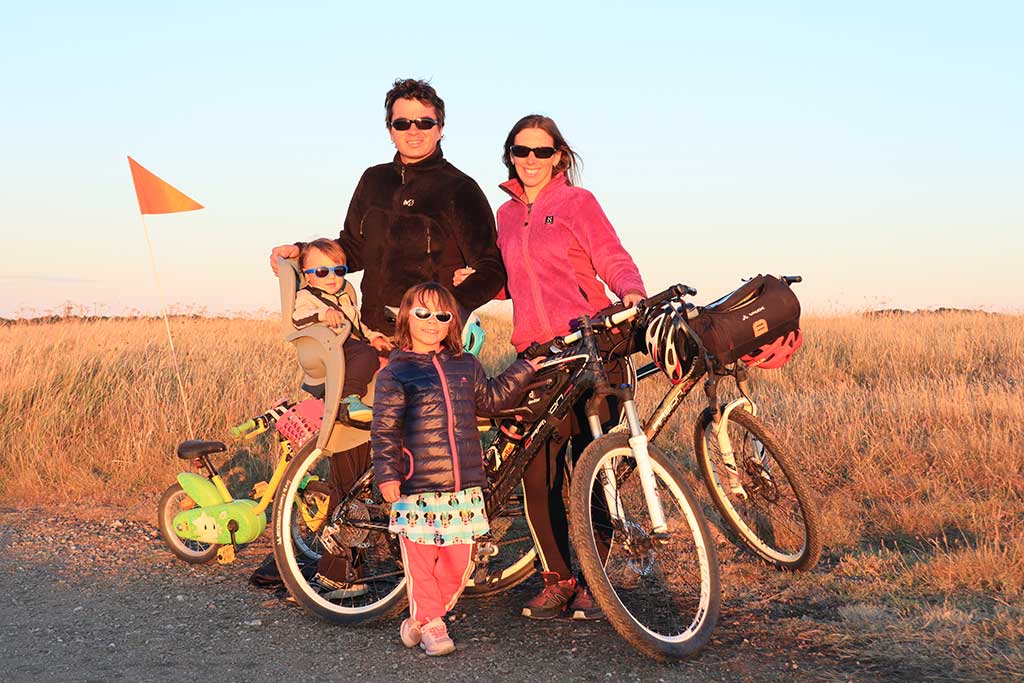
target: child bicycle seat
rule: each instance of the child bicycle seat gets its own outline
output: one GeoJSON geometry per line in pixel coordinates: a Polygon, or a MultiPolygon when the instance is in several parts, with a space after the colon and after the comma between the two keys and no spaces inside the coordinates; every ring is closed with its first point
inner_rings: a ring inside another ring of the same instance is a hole
{"type": "MultiPolygon", "coordinates": [[[[282,330],[284,339],[295,347],[303,374],[302,389],[324,400],[324,424],[336,427],[321,429],[316,442],[317,448],[336,451],[347,450],[368,440],[368,431],[336,425],[345,369],[343,346],[351,331],[351,324],[347,321],[337,331],[319,323],[296,331],[292,318],[296,293],[302,282],[298,260],[278,258],[278,276],[280,289],[282,330]]],[[[373,381],[364,400],[366,404],[372,405],[373,381]]],[[[345,282],[345,288],[352,288],[351,283],[345,282]]]]}

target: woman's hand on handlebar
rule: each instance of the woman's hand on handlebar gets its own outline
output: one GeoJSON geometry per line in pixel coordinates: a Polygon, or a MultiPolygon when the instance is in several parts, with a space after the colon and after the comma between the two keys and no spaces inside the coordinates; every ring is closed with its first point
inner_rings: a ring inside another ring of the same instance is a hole
{"type": "Polygon", "coordinates": [[[532,367],[535,372],[537,371],[546,359],[546,356],[538,356],[536,357],[528,358],[527,361],[532,367]]]}
{"type": "Polygon", "coordinates": [[[400,483],[397,481],[389,481],[378,484],[385,502],[394,503],[400,496],[400,483]]]}
{"type": "Polygon", "coordinates": [[[299,248],[293,244],[275,246],[270,255],[270,265],[276,276],[278,273],[278,266],[277,261],[278,257],[287,259],[292,258],[297,258],[299,255],[299,248]]]}
{"type": "Polygon", "coordinates": [[[640,292],[631,292],[622,297],[622,303],[627,309],[635,306],[642,301],[643,301],[644,297],[640,292]]]}

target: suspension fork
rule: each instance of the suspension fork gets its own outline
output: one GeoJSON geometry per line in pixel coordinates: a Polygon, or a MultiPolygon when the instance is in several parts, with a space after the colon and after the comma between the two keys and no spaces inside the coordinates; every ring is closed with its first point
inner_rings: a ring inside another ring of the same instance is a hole
{"type": "MultiPolygon", "coordinates": [[[[648,438],[644,431],[638,412],[632,389],[628,384],[615,388],[610,387],[604,365],[596,362],[597,367],[592,370],[596,375],[594,395],[587,403],[587,417],[590,428],[596,438],[603,433],[597,411],[597,402],[605,400],[608,395],[616,395],[620,400],[626,417],[630,435],[628,441],[634,457],[654,536],[667,534],[667,525],[657,490],[657,486],[648,448],[648,438]]],[[[613,519],[622,521],[622,509],[620,505],[614,468],[610,462],[603,466],[604,481],[602,485],[608,510],[613,519]]],[[[601,358],[589,319],[581,318],[580,323],[587,350],[592,358],[601,358]]]]}

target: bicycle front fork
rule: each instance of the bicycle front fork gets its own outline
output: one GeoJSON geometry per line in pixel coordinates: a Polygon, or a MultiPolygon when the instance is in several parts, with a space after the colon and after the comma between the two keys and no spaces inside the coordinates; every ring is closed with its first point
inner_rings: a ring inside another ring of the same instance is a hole
{"type": "MultiPolygon", "coordinates": [[[[634,458],[651,524],[651,533],[656,536],[667,534],[668,529],[664,513],[657,490],[657,484],[648,449],[648,440],[641,423],[634,398],[630,397],[622,401],[623,409],[630,434],[628,442],[634,458]]],[[[619,501],[615,465],[606,461],[604,465],[603,489],[608,511],[613,520],[625,523],[622,506],[619,501]]],[[[589,414],[588,421],[592,434],[597,438],[603,434],[599,417],[595,414],[589,414]]]]}

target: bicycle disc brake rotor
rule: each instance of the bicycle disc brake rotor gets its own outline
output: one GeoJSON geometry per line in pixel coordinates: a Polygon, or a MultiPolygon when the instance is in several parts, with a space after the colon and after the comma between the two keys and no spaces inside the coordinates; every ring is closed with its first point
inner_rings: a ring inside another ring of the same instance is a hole
{"type": "Polygon", "coordinates": [[[655,561],[652,540],[645,530],[635,522],[626,520],[623,525],[622,532],[624,536],[622,546],[629,556],[625,563],[639,576],[647,576],[652,572],[655,561]]]}

